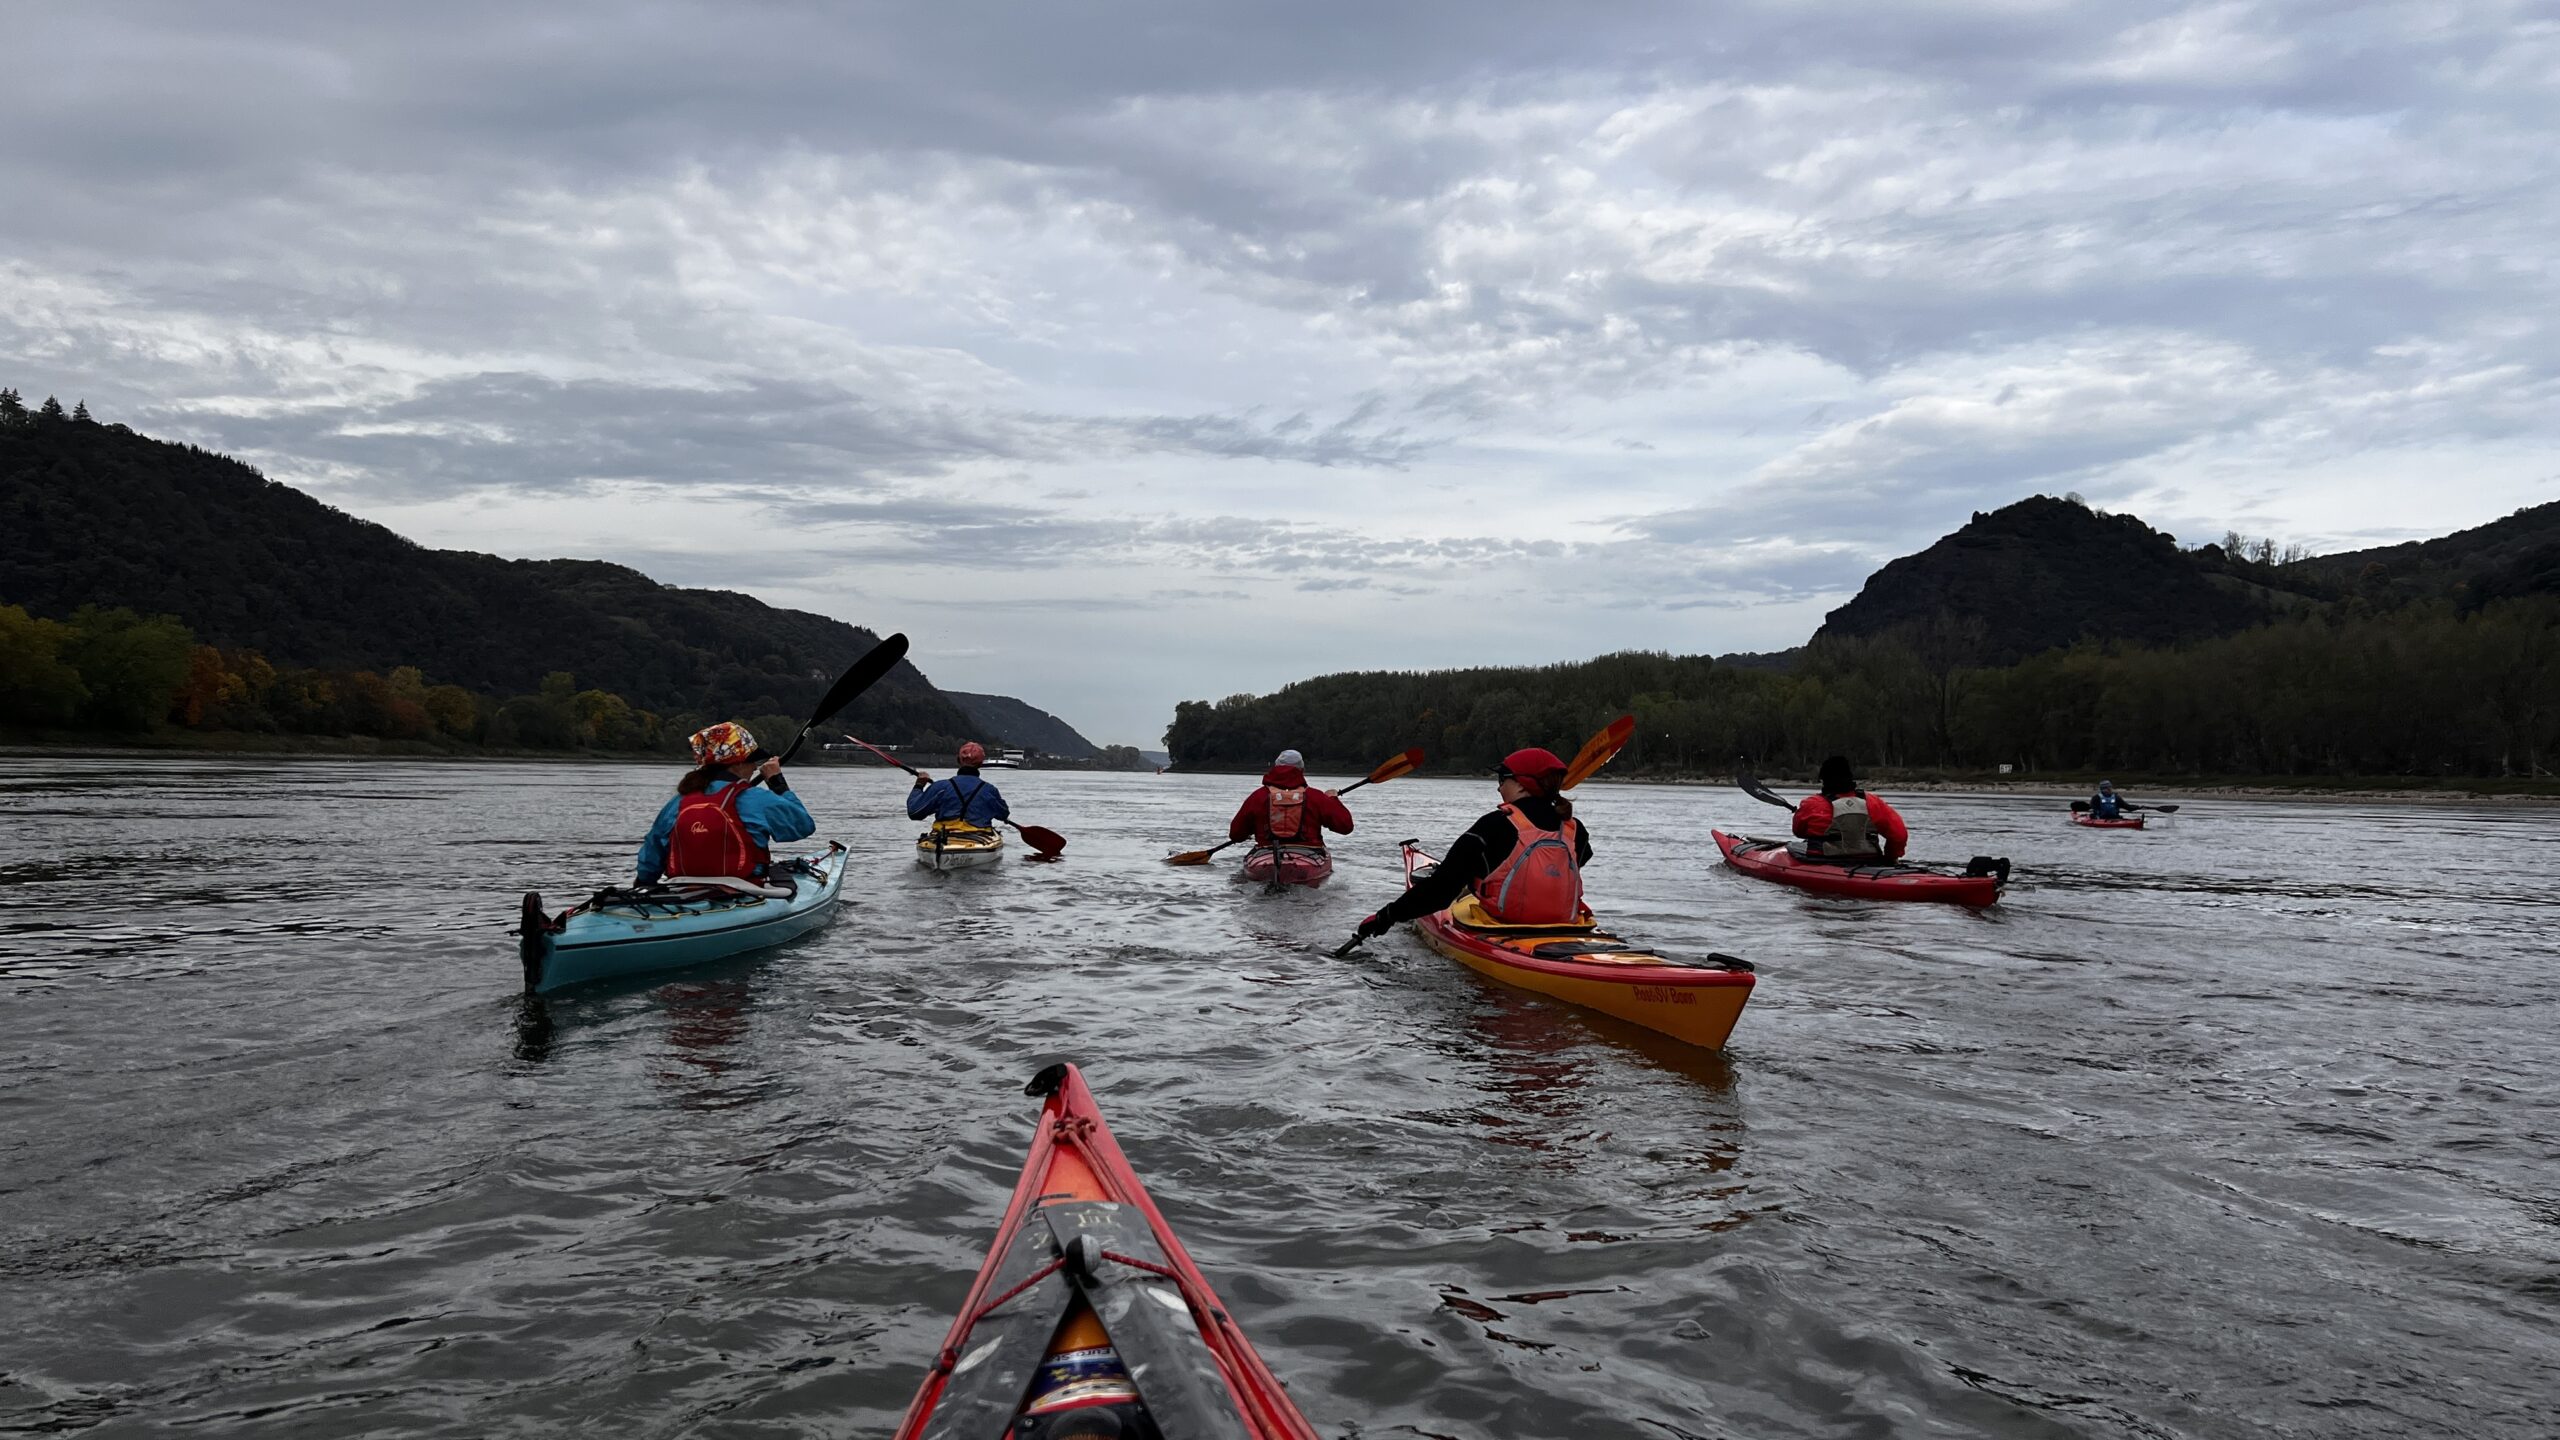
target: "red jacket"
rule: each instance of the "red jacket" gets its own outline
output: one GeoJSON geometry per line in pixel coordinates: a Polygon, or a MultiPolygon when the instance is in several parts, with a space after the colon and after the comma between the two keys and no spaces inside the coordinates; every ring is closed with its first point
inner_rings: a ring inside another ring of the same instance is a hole
{"type": "Polygon", "coordinates": [[[1289,844],[1324,848],[1323,829],[1350,834],[1355,826],[1349,810],[1337,797],[1316,789],[1306,789],[1297,834],[1273,836],[1270,813],[1273,790],[1306,788],[1306,779],[1299,767],[1273,767],[1263,775],[1263,787],[1247,797],[1230,823],[1230,840],[1253,839],[1257,845],[1289,844]]]}
{"type": "MultiPolygon", "coordinates": [[[[1871,829],[1881,839],[1888,859],[1899,860],[1906,852],[1909,836],[1905,822],[1879,795],[1864,793],[1871,829]]],[[[1798,803],[1792,830],[1798,838],[1818,839],[1830,831],[1834,818],[1832,803],[1824,797],[1812,796],[1798,803]]]]}

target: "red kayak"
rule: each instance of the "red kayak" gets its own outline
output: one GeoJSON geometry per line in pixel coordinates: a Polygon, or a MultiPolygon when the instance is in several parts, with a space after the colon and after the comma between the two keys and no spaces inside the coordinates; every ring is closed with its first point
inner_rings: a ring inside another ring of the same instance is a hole
{"type": "Polygon", "coordinates": [[[1333,863],[1328,850],[1317,846],[1284,845],[1276,847],[1257,847],[1249,851],[1242,865],[1242,878],[1248,881],[1286,886],[1314,887],[1322,884],[1333,872],[1333,863]]]}
{"type": "Polygon", "coordinates": [[[1003,1440],[1160,1435],[1167,1440],[1316,1440],[1314,1434],[1174,1235],[1121,1153],[1075,1066],[1059,1063],[1034,1076],[1025,1093],[1046,1097],[1037,1131],[994,1243],[928,1376],[896,1433],[897,1440],[1003,1440]]]}
{"type": "Polygon", "coordinates": [[[2006,874],[2006,861],[1999,861],[1997,873],[1955,875],[1906,864],[1829,861],[1797,855],[1785,841],[1743,838],[1717,830],[1712,835],[1727,864],[1744,874],[1822,894],[1866,899],[1941,901],[1985,908],[1997,902],[2006,874]]]}
{"type": "Polygon", "coordinates": [[[2104,819],[2085,812],[2074,812],[2070,818],[2073,824],[2090,828],[2121,829],[2145,829],[2145,819],[2139,816],[2104,819]]]}

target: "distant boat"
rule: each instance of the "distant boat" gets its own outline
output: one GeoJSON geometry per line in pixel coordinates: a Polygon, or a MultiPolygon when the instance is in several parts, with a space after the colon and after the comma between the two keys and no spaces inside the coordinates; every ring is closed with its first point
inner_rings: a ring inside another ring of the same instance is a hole
{"type": "Polygon", "coordinates": [[[982,763],[982,768],[1027,768],[1028,759],[1026,751],[1018,749],[1009,749],[994,752],[982,763]]]}

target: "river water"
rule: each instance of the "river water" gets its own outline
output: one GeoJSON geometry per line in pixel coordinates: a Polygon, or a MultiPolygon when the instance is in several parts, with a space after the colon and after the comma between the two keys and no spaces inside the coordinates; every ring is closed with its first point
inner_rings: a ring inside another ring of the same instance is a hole
{"type": "Polygon", "coordinates": [[[2019,879],[1997,912],[1820,900],[1709,866],[1708,823],[1767,831],[1777,816],[1732,791],[1597,785],[1579,793],[1600,850],[1588,886],[1604,919],[1669,951],[1751,956],[1762,980],[1726,1054],[1708,1054],[1487,982],[1399,935],[1346,962],[1325,953],[1398,884],[1394,839],[1451,836],[1490,802],[1486,782],[1407,779],[1363,793],[1331,887],[1278,897],[1159,857],[1219,838],[1244,779],[1028,772],[1001,778],[1018,816],[1069,836],[1067,861],[934,877],[911,865],[900,775],[835,767],[799,777],[826,834],[857,848],[849,906],[830,929],[764,956],[521,1006],[509,925],[523,889],[566,900],[627,874],[631,842],[674,778],[667,767],[45,758],[0,773],[0,1431],[137,1435],[877,1436],[894,1427],[989,1241],[1036,1114],[1019,1084],[1049,1059],[1076,1058],[1156,1198],[1320,1432],[1329,1436],[2547,1436],[2560,1432],[2560,979],[2550,938],[2560,866],[2551,810],[2201,801],[2143,834],[2073,830],[2055,800],[1906,796],[1921,859],[2009,854],[2019,879]]]}

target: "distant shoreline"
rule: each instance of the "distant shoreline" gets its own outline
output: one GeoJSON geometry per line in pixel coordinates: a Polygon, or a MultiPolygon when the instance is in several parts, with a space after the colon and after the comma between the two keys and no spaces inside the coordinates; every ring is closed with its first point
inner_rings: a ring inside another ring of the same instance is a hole
{"type": "MultiPolygon", "coordinates": [[[[109,757],[127,756],[339,760],[399,760],[559,764],[634,764],[682,767],[683,756],[632,752],[503,750],[450,748],[428,742],[236,732],[165,732],[124,740],[0,732],[0,739],[22,754],[109,757]]],[[[2345,802],[2560,804],[2560,780],[2422,780],[2394,777],[2310,777],[2216,776],[2191,778],[2123,775],[2118,786],[2140,806],[2155,797],[2159,803],[2177,803],[2184,798],[2281,799],[2345,802]]],[[[1904,777],[1882,770],[1862,778],[1880,793],[1965,794],[2086,798],[2096,784],[2033,777],[1935,774],[1904,777]]],[[[1730,775],[1693,773],[1620,775],[1604,772],[1585,783],[1596,785],[1647,784],[1713,789],[1733,786],[1730,775]]],[[[1022,772],[1258,777],[1259,769],[1210,767],[1108,772],[1079,765],[1032,766],[1022,772]]],[[[794,763],[799,768],[888,769],[884,764],[809,755],[794,763]]],[[[1778,775],[1765,777],[1781,789],[1810,792],[1811,780],[1778,775]]],[[[1482,779],[1471,772],[1438,772],[1416,771],[1414,779],[1482,779]]],[[[929,769],[951,767],[948,757],[915,757],[912,762],[929,769]]]]}
{"type": "MultiPolygon", "coordinates": [[[[2126,775],[2116,778],[2118,787],[2139,805],[2156,796],[2161,803],[2178,803],[2182,797],[2397,801],[2440,803],[2488,801],[2560,804],[2560,780],[2417,779],[2367,776],[2333,777],[2237,776],[2185,777],[2126,775]]],[[[1878,792],[2042,796],[2086,799],[2095,789],[2096,779],[2079,782],[2034,777],[1946,774],[1900,776],[1887,769],[1860,778],[1878,792]]],[[[1592,785],[1646,784],[1701,788],[1732,788],[1735,780],[1723,773],[1621,774],[1604,771],[1584,783],[1592,785]]],[[[1213,767],[1168,769],[1168,774],[1258,776],[1260,770],[1213,767]]],[[[1811,777],[1762,776],[1781,789],[1810,793],[1815,787],[1811,777]]],[[[1412,778],[1441,779],[1485,778],[1473,773],[1423,769],[1412,778]]]]}

